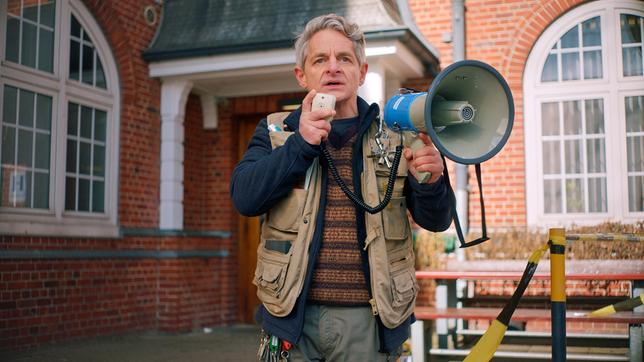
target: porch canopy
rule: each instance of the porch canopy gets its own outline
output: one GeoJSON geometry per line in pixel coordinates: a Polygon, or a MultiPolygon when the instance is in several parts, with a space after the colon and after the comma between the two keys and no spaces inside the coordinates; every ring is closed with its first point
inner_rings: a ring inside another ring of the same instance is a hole
{"type": "Polygon", "coordinates": [[[328,0],[324,2],[312,0],[289,1],[285,0],[165,0],[161,24],[152,43],[142,56],[150,63],[150,76],[162,80],[161,105],[162,127],[160,229],[183,229],[183,121],[187,96],[191,92],[201,97],[205,128],[217,128],[217,112],[216,103],[218,98],[284,93],[302,91],[294,77],[295,54],[293,48],[295,37],[310,19],[322,14],[336,13],[360,25],[365,34],[367,45],[366,52],[369,69],[365,83],[358,93],[369,102],[377,102],[382,106],[387,98],[393,95],[405,79],[434,75],[438,67],[438,52],[424,38],[417,29],[405,0],[328,0]]]}

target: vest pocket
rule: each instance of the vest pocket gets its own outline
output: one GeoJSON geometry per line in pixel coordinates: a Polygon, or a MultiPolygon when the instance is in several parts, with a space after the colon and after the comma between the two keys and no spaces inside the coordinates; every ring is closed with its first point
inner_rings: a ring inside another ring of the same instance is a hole
{"type": "Polygon", "coordinates": [[[413,255],[408,248],[402,248],[389,252],[388,255],[390,266],[390,270],[392,297],[392,307],[396,308],[408,306],[416,295],[418,287],[415,277],[414,260],[413,255]]]}
{"type": "Polygon", "coordinates": [[[296,233],[299,228],[306,198],[306,190],[302,189],[293,189],[287,197],[280,201],[268,212],[267,222],[268,226],[279,230],[296,233]],[[274,215],[278,215],[280,217],[274,217],[274,215]]]}
{"type": "Polygon", "coordinates": [[[258,254],[257,265],[253,282],[258,288],[258,296],[264,295],[268,295],[275,298],[278,298],[284,286],[286,272],[289,262],[290,254],[283,254],[279,252],[264,250],[258,254]]]}
{"type": "Polygon", "coordinates": [[[383,228],[385,239],[390,240],[406,240],[409,232],[409,227],[408,222],[404,222],[407,218],[407,210],[405,197],[392,197],[390,202],[381,213],[383,220],[383,228]]]}
{"type": "Polygon", "coordinates": [[[392,306],[395,308],[406,306],[411,302],[414,297],[416,292],[415,289],[415,281],[414,277],[408,270],[404,270],[403,272],[397,275],[394,275],[392,279],[393,283],[393,295],[392,306]]]}

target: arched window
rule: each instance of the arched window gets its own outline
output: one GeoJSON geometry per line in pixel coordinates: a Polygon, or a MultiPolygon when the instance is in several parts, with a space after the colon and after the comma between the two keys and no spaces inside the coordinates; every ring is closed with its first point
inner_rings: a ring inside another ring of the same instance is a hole
{"type": "Polygon", "coordinates": [[[115,62],[105,38],[96,22],[82,3],[77,0],[8,0],[0,3],[0,38],[4,43],[0,55],[3,61],[0,67],[0,133],[1,145],[0,200],[0,233],[114,236],[119,232],[116,225],[117,207],[119,98],[119,86],[115,62]]]}
{"type": "Polygon", "coordinates": [[[618,221],[641,220],[644,214],[644,84],[642,44],[644,4],[637,1],[596,1],[573,9],[550,25],[535,44],[527,62],[524,79],[526,160],[535,160],[526,162],[528,223],[533,226],[560,224],[590,224],[606,221],[618,221]]]}

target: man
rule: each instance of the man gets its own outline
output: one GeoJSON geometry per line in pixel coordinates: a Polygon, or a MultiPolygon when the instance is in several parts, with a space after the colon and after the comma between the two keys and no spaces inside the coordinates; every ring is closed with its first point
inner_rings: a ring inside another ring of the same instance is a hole
{"type": "MultiPolygon", "coordinates": [[[[329,165],[321,151],[324,146],[329,153],[341,179],[372,207],[382,199],[390,171],[377,149],[375,140],[380,120],[378,104],[369,105],[357,95],[358,87],[363,84],[367,71],[364,37],[358,26],[333,13],[312,19],[297,40],[295,76],[299,84],[308,91],[301,108],[287,115],[273,114],[260,121],[243,158],[232,173],[231,192],[234,205],[240,213],[251,216],[265,214],[254,282],[258,288],[258,296],[262,302],[257,316],[265,332],[293,345],[289,352],[291,360],[348,361],[366,361],[395,360],[400,353],[402,343],[408,338],[418,286],[414,276],[414,260],[407,209],[418,225],[430,230],[441,231],[449,227],[451,206],[442,177],[443,165],[439,154],[426,135],[420,135],[426,146],[414,152],[406,148],[399,167],[391,202],[382,212],[370,214],[353,204],[342,191],[329,171],[329,165]],[[336,96],[335,110],[312,109],[312,102],[317,92],[336,96]],[[413,175],[420,171],[431,172],[432,176],[425,184],[419,184],[413,175]]],[[[398,134],[390,130],[388,141],[392,148],[400,142],[398,134]]]]}

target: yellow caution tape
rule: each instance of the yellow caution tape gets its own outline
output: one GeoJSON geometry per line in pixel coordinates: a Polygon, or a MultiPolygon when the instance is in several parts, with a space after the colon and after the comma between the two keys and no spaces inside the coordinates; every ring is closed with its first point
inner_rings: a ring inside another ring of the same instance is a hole
{"type": "Polygon", "coordinates": [[[464,362],[477,362],[490,361],[501,342],[508,327],[497,320],[494,320],[488,329],[471,350],[467,357],[464,360],[464,362]]]}

